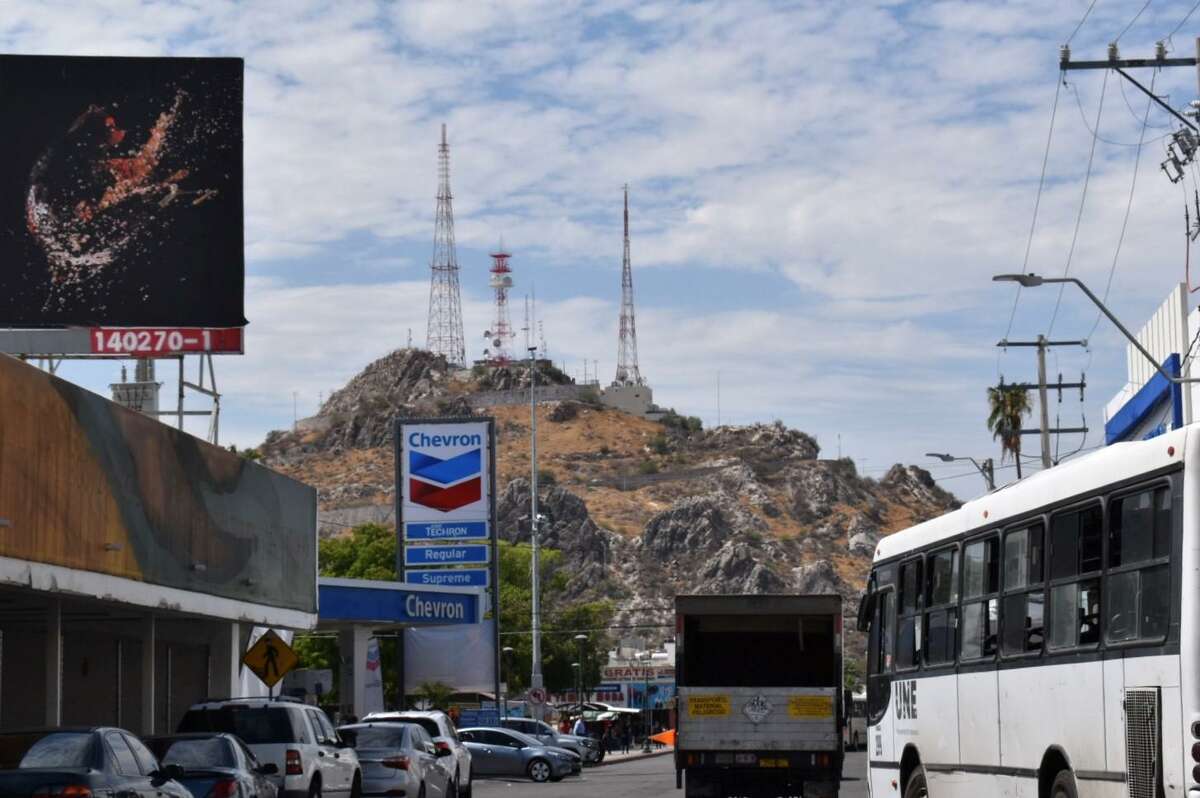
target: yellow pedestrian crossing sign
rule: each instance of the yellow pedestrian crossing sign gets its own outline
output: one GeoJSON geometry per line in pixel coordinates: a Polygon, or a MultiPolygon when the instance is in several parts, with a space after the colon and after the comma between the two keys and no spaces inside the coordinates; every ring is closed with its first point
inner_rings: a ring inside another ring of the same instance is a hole
{"type": "Polygon", "coordinates": [[[268,630],[246,652],[242,659],[243,664],[250,668],[268,688],[273,688],[283,677],[298,664],[299,658],[290,646],[272,630],[268,630]]]}

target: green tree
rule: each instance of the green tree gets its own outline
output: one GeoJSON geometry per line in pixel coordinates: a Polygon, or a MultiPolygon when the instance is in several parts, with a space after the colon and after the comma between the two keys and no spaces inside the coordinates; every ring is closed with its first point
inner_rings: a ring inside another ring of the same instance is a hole
{"type": "Polygon", "coordinates": [[[430,708],[448,711],[450,707],[450,699],[456,693],[454,688],[441,682],[424,682],[418,687],[417,696],[427,702],[430,708]]]}
{"type": "Polygon", "coordinates": [[[1012,454],[1016,465],[1018,481],[1022,477],[1021,456],[1021,431],[1025,417],[1031,412],[1031,402],[1027,391],[1022,388],[1002,385],[988,388],[989,415],[987,421],[988,428],[993,434],[993,440],[999,440],[1002,448],[1002,463],[1008,454],[1012,454]]]}

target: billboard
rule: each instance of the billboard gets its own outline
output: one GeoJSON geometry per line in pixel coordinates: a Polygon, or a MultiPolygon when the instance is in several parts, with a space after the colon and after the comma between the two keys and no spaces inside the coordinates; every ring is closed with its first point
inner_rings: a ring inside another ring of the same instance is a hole
{"type": "Polygon", "coordinates": [[[127,58],[0,55],[0,110],[7,122],[0,168],[0,327],[112,326],[221,328],[244,326],[243,179],[242,123],[243,61],[235,58],[127,58]]]}
{"type": "Polygon", "coordinates": [[[0,355],[0,528],[0,557],[68,568],[259,605],[315,613],[317,609],[316,570],[316,491],[312,488],[7,356],[0,355]]]}

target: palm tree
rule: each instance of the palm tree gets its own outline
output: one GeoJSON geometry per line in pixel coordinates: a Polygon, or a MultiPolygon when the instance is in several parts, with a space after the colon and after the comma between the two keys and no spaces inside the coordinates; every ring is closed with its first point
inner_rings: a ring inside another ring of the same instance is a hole
{"type": "Polygon", "coordinates": [[[1032,407],[1027,390],[1002,384],[997,387],[988,387],[988,397],[990,412],[987,421],[987,425],[994,438],[1000,441],[1002,448],[1002,462],[1009,453],[1013,454],[1016,465],[1018,480],[1022,478],[1020,454],[1021,446],[1021,430],[1024,418],[1031,412],[1032,407]]]}

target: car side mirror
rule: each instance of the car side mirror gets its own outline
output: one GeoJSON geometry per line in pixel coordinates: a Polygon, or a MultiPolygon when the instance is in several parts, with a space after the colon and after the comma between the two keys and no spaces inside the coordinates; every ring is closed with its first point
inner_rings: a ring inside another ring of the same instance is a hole
{"type": "Polygon", "coordinates": [[[274,762],[269,762],[259,766],[258,772],[263,775],[276,775],[279,771],[278,767],[274,762]]]}

